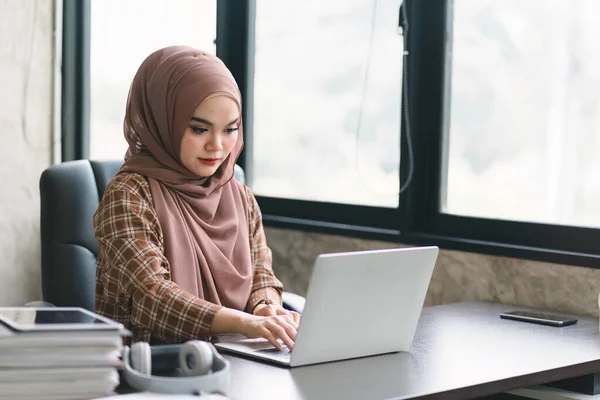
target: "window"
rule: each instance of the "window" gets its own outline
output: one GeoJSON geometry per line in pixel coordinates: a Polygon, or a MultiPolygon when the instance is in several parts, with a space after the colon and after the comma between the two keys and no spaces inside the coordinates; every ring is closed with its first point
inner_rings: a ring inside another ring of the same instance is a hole
{"type": "Polygon", "coordinates": [[[269,197],[397,208],[399,183],[402,62],[403,38],[397,31],[400,0],[345,0],[327,1],[312,0],[303,2],[277,1],[256,1],[252,155],[252,187],[256,194],[269,197]]]}
{"type": "MultiPolygon", "coordinates": [[[[126,150],[121,128],[128,86],[142,59],[154,49],[179,42],[214,50],[213,39],[218,36],[218,52],[239,83],[244,101],[246,148],[240,159],[262,209],[265,224],[447,248],[594,267],[598,267],[600,235],[600,184],[599,137],[600,108],[595,88],[600,77],[594,41],[597,29],[591,19],[600,9],[596,0],[405,0],[409,28],[404,37],[397,35],[399,0],[308,1],[300,6],[290,1],[186,1],[186,6],[169,7],[167,0],[150,2],[105,0],[93,2],[91,38],[91,154],[93,158],[121,158],[126,150]],[[409,111],[414,160],[408,156],[406,110],[409,111]],[[406,190],[399,194],[399,182],[405,184],[408,175],[414,177],[406,190]],[[408,57],[403,57],[403,40],[408,40],[408,57]]],[[[86,52],[86,41],[65,40],[63,59],[63,125],[66,160],[86,153],[86,52]]],[[[65,38],[75,38],[90,25],[79,17],[89,15],[83,2],[65,2],[65,38]]]]}
{"type": "Polygon", "coordinates": [[[216,11],[216,1],[178,0],[175,7],[173,1],[163,0],[103,0],[91,2],[90,119],[90,158],[103,159],[122,159],[127,149],[127,144],[123,135],[123,122],[128,91],[132,80],[140,64],[151,52],[170,45],[185,44],[215,53],[216,11]]]}
{"type": "MultiPolygon", "coordinates": [[[[571,125],[563,123],[561,130],[548,135],[543,128],[552,123],[558,129],[560,118],[576,115],[569,109],[577,102],[569,101],[569,106],[555,105],[547,100],[551,92],[547,85],[557,85],[553,67],[559,62],[547,53],[557,52],[564,43],[554,37],[552,46],[546,42],[547,26],[560,23],[558,15],[569,15],[566,8],[557,7],[563,2],[553,2],[559,14],[546,13],[551,8],[536,0],[518,2],[486,0],[483,7],[459,0],[434,0],[429,7],[418,7],[419,2],[411,2],[409,45],[411,56],[408,69],[415,136],[416,171],[414,184],[399,206],[403,211],[402,229],[417,242],[430,241],[452,248],[561,263],[591,266],[598,266],[600,230],[592,228],[573,213],[559,214],[570,209],[546,193],[537,195],[535,203],[530,201],[536,191],[546,191],[545,185],[561,185],[568,193],[567,180],[580,180],[592,172],[581,160],[569,161],[571,144],[557,141],[571,125]],[[557,205],[560,212],[539,212],[539,208],[549,209],[547,199],[557,205]],[[523,200],[509,201],[512,194],[497,190],[497,186],[516,193],[523,200]],[[556,166],[544,158],[551,158],[568,160],[556,166]],[[536,75],[546,76],[549,80],[544,87],[536,75]],[[529,175],[528,184],[519,186],[523,175],[529,175]],[[538,61],[530,60],[528,53],[536,53],[538,61]]],[[[581,60],[594,54],[591,50],[583,55],[563,48],[564,62],[572,63],[572,54],[581,60]]],[[[586,135],[592,147],[594,142],[593,126],[585,128],[578,122],[577,136],[586,135]]],[[[564,73],[560,77],[572,93],[576,93],[577,85],[564,73]]],[[[579,158],[590,160],[588,154],[580,153],[579,158]]]]}
{"type": "Polygon", "coordinates": [[[453,35],[448,42],[448,77],[445,110],[448,122],[445,127],[447,164],[441,166],[448,175],[442,181],[441,211],[448,214],[498,219],[591,227],[600,227],[600,157],[600,95],[597,88],[600,83],[600,50],[596,44],[600,30],[592,17],[600,12],[600,3],[595,0],[481,0],[475,1],[455,0],[448,13],[453,35]]]}

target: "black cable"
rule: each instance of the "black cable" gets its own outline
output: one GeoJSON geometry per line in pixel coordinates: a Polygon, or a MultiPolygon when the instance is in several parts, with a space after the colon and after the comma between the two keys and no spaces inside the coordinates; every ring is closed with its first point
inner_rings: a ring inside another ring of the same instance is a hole
{"type": "Polygon", "coordinates": [[[409,168],[405,183],[400,187],[399,194],[405,191],[412,181],[414,174],[414,156],[411,133],[410,126],[410,119],[408,93],[408,75],[407,71],[409,50],[407,50],[408,46],[408,33],[409,27],[406,9],[406,1],[403,1],[399,12],[401,20],[400,26],[402,26],[403,32],[404,47],[403,60],[403,91],[404,113],[404,118],[407,146],[407,150],[409,161],[409,168]]]}
{"type": "MultiPolygon", "coordinates": [[[[407,145],[407,149],[409,161],[409,168],[406,180],[397,193],[393,194],[401,194],[409,186],[412,181],[414,173],[414,154],[410,129],[410,125],[408,99],[408,76],[406,69],[408,64],[407,60],[409,52],[406,50],[408,42],[407,35],[409,26],[406,14],[405,2],[403,1],[399,9],[399,20],[398,27],[402,29],[404,51],[403,54],[403,81],[402,85],[404,106],[404,116],[407,145]]],[[[359,154],[360,130],[362,122],[362,117],[370,68],[370,63],[374,39],[377,5],[377,0],[373,0],[373,6],[370,35],[367,56],[367,62],[363,82],[361,99],[358,116],[356,137],[355,154],[355,158],[357,171],[359,178],[362,178],[359,166],[359,154]]],[[[381,196],[391,196],[391,194],[378,194],[381,196]]],[[[361,179],[366,186],[365,180],[361,179]]]]}

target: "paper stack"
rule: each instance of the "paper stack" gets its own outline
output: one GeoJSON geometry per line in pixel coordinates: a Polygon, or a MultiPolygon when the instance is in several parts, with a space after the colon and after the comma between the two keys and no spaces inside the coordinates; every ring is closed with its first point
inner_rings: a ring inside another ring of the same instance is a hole
{"type": "Polygon", "coordinates": [[[88,399],[112,394],[119,383],[118,369],[121,365],[120,357],[123,344],[122,336],[127,331],[117,330],[105,330],[31,331],[18,331],[9,327],[0,320],[0,400],[11,399],[63,400],[88,399]]]}

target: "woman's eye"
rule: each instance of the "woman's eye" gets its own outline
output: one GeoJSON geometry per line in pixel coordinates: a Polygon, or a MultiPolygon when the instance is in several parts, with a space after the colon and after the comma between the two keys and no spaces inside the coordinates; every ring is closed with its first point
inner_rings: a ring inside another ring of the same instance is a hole
{"type": "Polygon", "coordinates": [[[237,127],[233,128],[230,128],[226,129],[227,134],[228,133],[232,133],[239,130],[239,128],[237,127]]]}
{"type": "Polygon", "coordinates": [[[209,131],[205,128],[197,127],[190,127],[190,129],[195,133],[199,133],[197,134],[203,133],[209,131]]]}

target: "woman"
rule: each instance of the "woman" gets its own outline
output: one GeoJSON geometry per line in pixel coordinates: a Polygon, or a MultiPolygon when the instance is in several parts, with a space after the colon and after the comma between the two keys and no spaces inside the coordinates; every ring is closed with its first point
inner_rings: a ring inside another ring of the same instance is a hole
{"type": "Polygon", "coordinates": [[[123,323],[133,334],[133,341],[147,341],[151,343],[176,343],[191,339],[208,339],[212,334],[239,333],[251,338],[264,337],[280,350],[282,342],[292,350],[300,316],[281,307],[282,284],[271,271],[271,250],[267,247],[259,208],[250,190],[233,178],[234,166],[243,146],[240,93],[232,74],[219,59],[209,54],[188,47],[174,46],[155,51],[141,65],[133,80],[128,97],[124,129],[129,146],[123,167],[108,186],[94,218],[95,235],[99,242],[96,287],[96,312],[123,323]]]}

